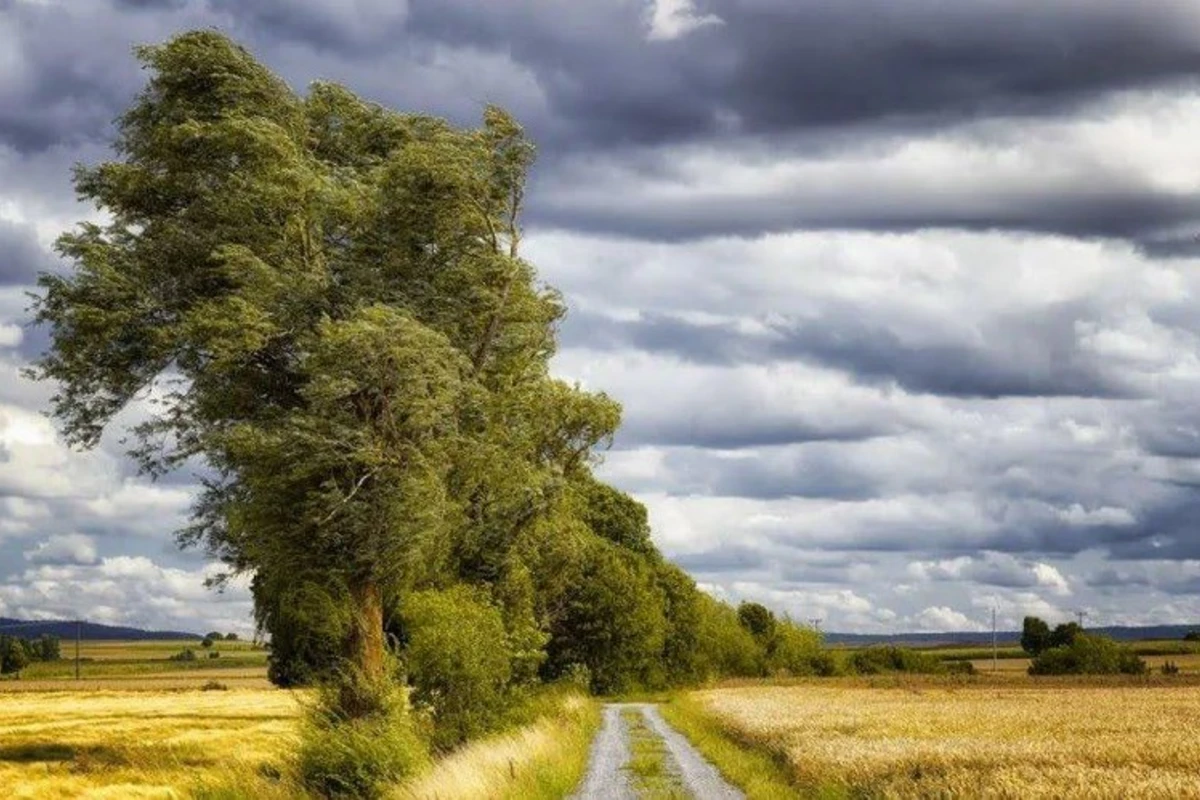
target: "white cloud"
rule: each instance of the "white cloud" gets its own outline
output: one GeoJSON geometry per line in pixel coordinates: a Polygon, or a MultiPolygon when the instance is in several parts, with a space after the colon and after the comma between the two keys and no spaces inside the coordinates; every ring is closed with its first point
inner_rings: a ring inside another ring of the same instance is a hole
{"type": "Polygon", "coordinates": [[[650,0],[648,38],[652,40],[668,40],[677,38],[701,27],[720,24],[722,20],[717,15],[697,13],[693,0],[650,0]]]}
{"type": "Polygon", "coordinates": [[[97,553],[94,541],[91,537],[80,534],[54,535],[38,543],[33,549],[25,551],[25,558],[33,564],[66,564],[89,565],[97,562],[97,553]]]}
{"type": "Polygon", "coordinates": [[[913,618],[913,622],[918,631],[933,631],[937,632],[950,631],[980,631],[986,629],[983,624],[968,617],[964,614],[944,606],[927,607],[913,618]]]}

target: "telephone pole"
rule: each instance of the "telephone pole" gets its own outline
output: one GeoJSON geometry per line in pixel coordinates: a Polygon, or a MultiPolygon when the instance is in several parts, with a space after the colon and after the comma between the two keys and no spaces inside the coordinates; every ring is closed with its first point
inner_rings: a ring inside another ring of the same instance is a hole
{"type": "Polygon", "coordinates": [[[82,620],[76,619],[75,654],[75,678],[77,681],[81,679],[80,668],[80,645],[82,620]]]}
{"type": "Polygon", "coordinates": [[[820,632],[820,625],[822,621],[822,618],[809,618],[808,621],[815,631],[820,632]]]}
{"type": "Polygon", "coordinates": [[[993,661],[993,672],[998,671],[998,659],[997,636],[997,611],[995,607],[992,608],[992,639],[993,661]]]}
{"type": "Polygon", "coordinates": [[[1078,624],[1081,629],[1083,628],[1084,619],[1088,616],[1088,612],[1084,610],[1077,610],[1075,614],[1077,618],[1078,624]]]}

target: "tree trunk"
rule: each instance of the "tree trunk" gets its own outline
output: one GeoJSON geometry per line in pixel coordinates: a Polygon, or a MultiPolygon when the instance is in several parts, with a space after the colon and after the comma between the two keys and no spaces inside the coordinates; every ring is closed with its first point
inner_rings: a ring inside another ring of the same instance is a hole
{"type": "Polygon", "coordinates": [[[379,710],[385,675],[385,642],[383,626],[383,606],[380,588],[374,581],[367,579],[350,582],[349,590],[352,607],[352,622],[345,644],[345,656],[349,670],[341,690],[341,711],[345,716],[353,718],[367,716],[379,710]]]}

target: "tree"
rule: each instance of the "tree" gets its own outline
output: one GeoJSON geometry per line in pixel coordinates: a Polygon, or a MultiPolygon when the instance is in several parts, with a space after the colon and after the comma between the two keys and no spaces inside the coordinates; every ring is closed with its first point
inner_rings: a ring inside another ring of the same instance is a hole
{"type": "Polygon", "coordinates": [[[239,637],[237,633],[231,632],[225,634],[224,639],[227,641],[238,641],[239,637]]]}
{"type": "Polygon", "coordinates": [[[0,673],[7,674],[18,673],[28,665],[31,659],[25,642],[17,636],[0,636],[0,673]]]}
{"type": "Polygon", "coordinates": [[[214,643],[214,638],[210,635],[205,636],[201,642],[201,646],[206,649],[213,647],[214,643]]]}
{"type": "Polygon", "coordinates": [[[1035,657],[1052,645],[1050,644],[1051,632],[1047,623],[1035,616],[1026,616],[1023,621],[1023,626],[1020,644],[1023,650],[1031,656],[1035,657]]]}
{"type": "Polygon", "coordinates": [[[1074,622],[1058,624],[1050,634],[1049,641],[1049,647],[1065,647],[1070,646],[1083,631],[1082,627],[1074,622]]]}
{"type": "Polygon", "coordinates": [[[1028,672],[1033,675],[1076,674],[1145,674],[1148,665],[1129,647],[1118,643],[1109,637],[1077,631],[1069,643],[1057,645],[1047,649],[1031,662],[1028,672]]]}
{"type": "Polygon", "coordinates": [[[116,414],[156,386],[155,415],[133,428],[133,457],[152,475],[201,457],[213,471],[180,543],[204,547],[236,572],[266,575],[266,585],[311,584],[343,600],[348,612],[338,645],[347,687],[340,700],[345,717],[361,717],[379,710],[367,687],[386,681],[384,607],[452,552],[470,575],[485,580],[499,569],[515,539],[556,503],[568,479],[586,469],[592,448],[609,440],[620,419],[616,403],[549,378],[547,366],[563,307],[557,293],[537,286],[533,268],[519,257],[520,215],[533,148],[509,115],[489,107],[480,130],[458,130],[435,118],[389,112],[333,85],[317,84],[302,98],[235,44],[214,31],[197,31],[137,52],[151,74],[149,84],[118,122],[117,160],[77,169],[78,195],[107,212],[107,224],[84,224],[57,242],[73,273],[42,276],[36,319],[50,326],[51,346],[33,373],[58,385],[52,408],[69,443],[93,447],[116,414]]]}
{"type": "Polygon", "coordinates": [[[753,636],[762,641],[768,641],[774,636],[776,621],[774,614],[764,606],[758,603],[744,602],[738,608],[738,620],[753,636]]]}

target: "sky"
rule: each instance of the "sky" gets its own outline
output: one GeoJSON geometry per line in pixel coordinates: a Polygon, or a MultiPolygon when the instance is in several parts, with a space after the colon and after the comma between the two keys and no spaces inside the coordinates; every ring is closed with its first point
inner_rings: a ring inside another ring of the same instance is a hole
{"type": "Polygon", "coordinates": [[[243,583],[217,595],[202,585],[217,567],[173,544],[195,490],[186,472],[150,484],[124,456],[118,428],[94,452],[70,452],[43,413],[53,388],[20,377],[48,337],[27,325],[27,294],[38,271],[63,269],[50,249],[56,235],[97,213],[73,198],[69,166],[107,158],[113,121],[145,81],[130,48],[202,26],[227,31],[301,92],[314,79],[338,80],[373,101],[474,125],[489,102],[513,111],[540,147],[529,193],[524,254],[569,301],[555,373],[620,400],[626,420],[599,473],[648,505],[657,545],[715,596],[758,601],[829,630],[861,632],[984,630],[995,608],[1002,628],[1015,628],[1026,613],[1061,622],[1083,609],[1092,625],[1200,622],[1200,7],[1188,0],[470,0],[0,0],[0,616],[72,617],[161,628],[251,630],[250,602],[243,583]]]}

